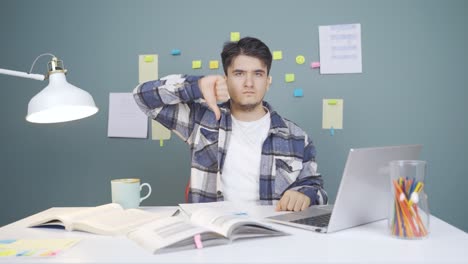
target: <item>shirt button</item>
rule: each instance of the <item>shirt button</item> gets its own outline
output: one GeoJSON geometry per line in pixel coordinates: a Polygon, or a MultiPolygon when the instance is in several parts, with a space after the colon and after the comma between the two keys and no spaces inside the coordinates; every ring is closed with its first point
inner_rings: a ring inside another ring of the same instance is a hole
{"type": "Polygon", "coordinates": [[[217,191],[218,196],[219,195],[222,195],[222,192],[221,191],[217,191]]]}

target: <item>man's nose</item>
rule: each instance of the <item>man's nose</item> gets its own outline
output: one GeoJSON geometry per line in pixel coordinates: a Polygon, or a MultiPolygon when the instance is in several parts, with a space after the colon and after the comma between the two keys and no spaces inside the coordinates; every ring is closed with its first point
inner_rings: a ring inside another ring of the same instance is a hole
{"type": "Polygon", "coordinates": [[[253,76],[250,74],[246,74],[245,85],[247,87],[252,87],[253,85],[253,76]]]}

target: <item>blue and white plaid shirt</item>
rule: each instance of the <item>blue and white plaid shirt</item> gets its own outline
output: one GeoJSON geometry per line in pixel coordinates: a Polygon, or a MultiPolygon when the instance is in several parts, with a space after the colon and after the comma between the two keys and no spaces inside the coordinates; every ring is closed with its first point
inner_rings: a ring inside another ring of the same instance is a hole
{"type": "MultiPolygon", "coordinates": [[[[170,75],[159,80],[151,81],[140,84],[133,91],[134,97],[138,105],[146,115],[159,122],[182,138],[190,146],[192,159],[189,198],[189,202],[212,202],[224,200],[221,175],[232,131],[232,121],[229,102],[219,105],[221,112],[221,119],[217,121],[214,113],[203,100],[198,81],[202,76],[170,75]]],[[[283,118],[274,111],[267,102],[263,102],[264,106],[269,110],[271,118],[270,130],[262,148],[259,185],[260,204],[272,204],[272,200],[279,200],[284,192],[288,190],[296,190],[310,197],[312,205],[317,204],[326,204],[328,199],[324,189],[321,175],[317,173],[317,165],[315,161],[315,148],[311,140],[305,132],[292,122],[283,118]]]]}

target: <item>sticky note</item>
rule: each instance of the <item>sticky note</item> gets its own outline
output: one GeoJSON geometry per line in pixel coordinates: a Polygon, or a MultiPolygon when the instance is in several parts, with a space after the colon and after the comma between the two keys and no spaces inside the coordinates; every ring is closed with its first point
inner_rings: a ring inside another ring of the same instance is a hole
{"type": "Polygon", "coordinates": [[[199,249],[203,248],[202,239],[201,241],[201,236],[202,235],[198,234],[194,236],[194,242],[197,249],[199,249]]]}
{"type": "Polygon", "coordinates": [[[319,68],[320,66],[320,62],[312,62],[311,64],[311,68],[319,68]]]}
{"type": "Polygon", "coordinates": [[[322,128],[325,129],[329,129],[333,128],[333,130],[340,129],[344,128],[343,127],[343,99],[323,99],[322,128]]]}
{"type": "Polygon", "coordinates": [[[299,88],[295,88],[297,89],[294,89],[294,97],[303,97],[303,89],[299,88]]]}
{"type": "Polygon", "coordinates": [[[296,58],[296,63],[299,64],[304,64],[305,62],[305,57],[301,55],[298,55],[296,58]]]}
{"type": "Polygon", "coordinates": [[[175,56],[180,55],[181,55],[181,51],[178,49],[172,49],[171,51],[171,55],[175,56]]]}
{"type": "Polygon", "coordinates": [[[230,34],[230,38],[232,42],[236,42],[240,40],[240,32],[231,32],[230,34]]]}
{"type": "Polygon", "coordinates": [[[192,61],[192,68],[195,69],[200,69],[202,67],[202,63],[201,60],[196,60],[192,61]]]}
{"type": "Polygon", "coordinates": [[[282,58],[282,51],[273,51],[273,60],[281,60],[282,58]]]}
{"type": "Polygon", "coordinates": [[[151,120],[152,130],[152,140],[158,140],[160,141],[160,145],[162,148],[163,144],[163,140],[169,140],[171,137],[171,131],[162,125],[158,122],[154,120],[151,120]]]}
{"type": "Polygon", "coordinates": [[[152,55],[145,55],[144,57],[144,61],[147,62],[153,62],[154,60],[154,56],[152,55]]]}
{"type": "Polygon", "coordinates": [[[212,69],[218,69],[219,67],[219,62],[216,60],[213,60],[209,61],[209,68],[212,69]]]}
{"type": "Polygon", "coordinates": [[[148,54],[144,55],[139,55],[139,83],[143,83],[149,81],[158,79],[158,55],[156,54],[148,54]]]}
{"type": "Polygon", "coordinates": [[[0,249],[0,257],[15,256],[16,256],[17,253],[16,250],[10,249],[0,249]]]}
{"type": "Polygon", "coordinates": [[[295,80],[295,74],[289,73],[287,74],[285,74],[285,82],[294,82],[295,80]]]}

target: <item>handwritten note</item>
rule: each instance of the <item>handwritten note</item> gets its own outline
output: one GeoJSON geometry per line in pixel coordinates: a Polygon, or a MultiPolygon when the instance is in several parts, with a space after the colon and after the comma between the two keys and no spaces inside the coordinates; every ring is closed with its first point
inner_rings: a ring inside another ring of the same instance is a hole
{"type": "Polygon", "coordinates": [[[320,64],[320,74],[326,74],[358,73],[362,73],[361,39],[361,24],[345,24],[343,25],[319,26],[320,64]]]}

